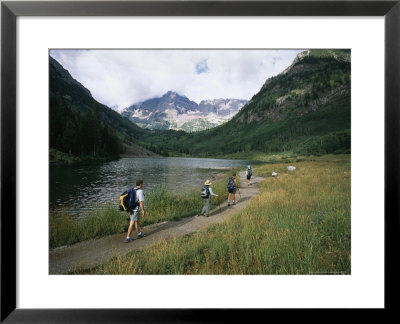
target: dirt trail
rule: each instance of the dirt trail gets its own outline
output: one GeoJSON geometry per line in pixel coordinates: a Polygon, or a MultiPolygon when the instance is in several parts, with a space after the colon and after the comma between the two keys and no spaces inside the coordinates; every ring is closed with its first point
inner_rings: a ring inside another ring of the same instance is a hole
{"type": "MultiPolygon", "coordinates": [[[[199,216],[188,217],[178,221],[169,221],[144,227],[141,229],[147,236],[138,240],[134,229],[133,234],[134,240],[128,244],[124,242],[127,233],[114,234],[103,238],[81,242],[70,246],[53,249],[49,253],[49,274],[65,274],[76,268],[84,269],[94,267],[102,264],[117,254],[122,255],[133,250],[140,250],[161,240],[169,240],[175,237],[204,229],[213,223],[223,222],[246,206],[250,200],[259,192],[258,183],[263,179],[259,177],[252,177],[252,185],[248,186],[246,181],[245,172],[240,172],[241,184],[236,194],[237,203],[228,207],[226,202],[221,203],[220,207],[215,208],[210,212],[209,217],[199,216]]],[[[216,193],[221,195],[226,193],[216,193]]]]}

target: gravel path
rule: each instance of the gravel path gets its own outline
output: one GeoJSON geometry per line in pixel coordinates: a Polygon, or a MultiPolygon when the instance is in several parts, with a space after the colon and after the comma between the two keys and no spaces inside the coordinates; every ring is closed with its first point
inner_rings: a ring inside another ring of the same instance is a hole
{"type": "MultiPolygon", "coordinates": [[[[76,268],[85,269],[97,266],[102,264],[117,254],[121,255],[133,250],[140,250],[161,240],[169,240],[175,237],[203,229],[214,223],[223,222],[245,207],[250,200],[259,192],[258,183],[264,178],[256,177],[252,177],[252,185],[248,186],[246,181],[245,172],[241,172],[240,177],[242,180],[239,188],[240,192],[236,191],[236,205],[227,206],[227,202],[223,202],[220,206],[214,209],[210,212],[209,217],[199,216],[188,217],[178,221],[169,221],[144,227],[141,229],[147,236],[140,239],[135,239],[129,243],[124,242],[127,233],[114,234],[103,238],[81,242],[70,246],[53,249],[49,253],[49,274],[66,274],[70,271],[76,268]]],[[[135,237],[137,231],[133,230],[133,237],[135,237]]]]}

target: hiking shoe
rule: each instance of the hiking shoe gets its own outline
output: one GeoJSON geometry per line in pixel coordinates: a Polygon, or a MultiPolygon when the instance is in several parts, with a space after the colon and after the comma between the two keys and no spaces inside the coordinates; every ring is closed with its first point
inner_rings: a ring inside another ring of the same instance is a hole
{"type": "Polygon", "coordinates": [[[142,238],[146,236],[146,235],[140,232],[138,235],[138,238],[142,238]]]}
{"type": "Polygon", "coordinates": [[[127,243],[131,242],[133,240],[130,238],[126,238],[124,242],[127,243]]]}

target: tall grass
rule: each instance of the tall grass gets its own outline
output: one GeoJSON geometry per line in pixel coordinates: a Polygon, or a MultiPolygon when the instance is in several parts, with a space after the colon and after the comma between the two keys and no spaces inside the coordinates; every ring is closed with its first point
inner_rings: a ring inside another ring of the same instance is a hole
{"type": "MultiPolygon", "coordinates": [[[[144,225],[167,220],[178,220],[182,218],[182,215],[188,216],[192,216],[200,213],[203,205],[203,201],[200,197],[200,190],[201,188],[189,190],[181,194],[176,194],[165,185],[161,184],[151,191],[149,195],[146,195],[146,204],[148,208],[146,212],[149,216],[148,220],[144,219],[143,223],[144,225]]],[[[219,197],[211,197],[211,207],[213,208],[226,199],[227,193],[226,185],[228,177],[227,175],[223,179],[213,183],[212,188],[213,192],[219,195],[219,197]]]]}
{"type": "Polygon", "coordinates": [[[260,185],[260,194],[249,202],[248,206],[225,223],[215,224],[204,231],[198,232],[166,242],[161,242],[143,251],[117,257],[100,267],[89,272],[97,274],[292,274],[351,273],[350,178],[350,156],[329,156],[309,161],[298,162],[294,165],[298,168],[292,172],[287,170],[287,164],[265,165],[257,168],[257,175],[263,174],[268,177],[260,185]],[[271,172],[279,172],[279,177],[270,177],[271,172]]]}
{"type": "Polygon", "coordinates": [[[54,248],[60,246],[73,244],[82,241],[95,238],[103,237],[110,234],[122,232],[126,230],[128,225],[125,214],[123,215],[118,210],[118,206],[111,204],[107,204],[92,211],[81,220],[75,220],[67,213],[63,211],[53,211],[50,213],[49,224],[49,242],[50,248],[54,248]]]}
{"type": "MultiPolygon", "coordinates": [[[[50,213],[49,230],[49,242],[50,248],[73,244],[82,241],[106,236],[111,234],[120,233],[127,231],[129,214],[125,212],[119,212],[117,204],[110,203],[102,206],[99,206],[80,221],[73,220],[66,212],[60,211],[53,211],[50,213]]],[[[177,194],[174,190],[168,187],[164,184],[159,184],[153,188],[150,192],[145,195],[146,214],[145,218],[140,219],[141,226],[144,226],[165,221],[177,220],[200,213],[203,203],[199,193],[201,188],[189,190],[181,194],[177,194]]],[[[212,196],[211,203],[212,209],[226,199],[227,195],[227,191],[226,186],[228,174],[221,179],[212,184],[213,192],[220,196],[217,198],[212,196]]]]}

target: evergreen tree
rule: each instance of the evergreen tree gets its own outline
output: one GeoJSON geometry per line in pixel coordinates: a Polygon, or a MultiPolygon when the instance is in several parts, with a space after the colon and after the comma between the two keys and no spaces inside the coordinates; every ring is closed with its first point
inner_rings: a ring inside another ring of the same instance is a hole
{"type": "Polygon", "coordinates": [[[96,151],[95,151],[97,139],[98,139],[96,132],[97,127],[96,124],[95,118],[92,110],[88,110],[88,111],[84,117],[82,122],[81,129],[81,136],[80,136],[82,143],[82,149],[83,149],[82,153],[85,155],[91,155],[95,156],[96,151]]]}

